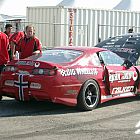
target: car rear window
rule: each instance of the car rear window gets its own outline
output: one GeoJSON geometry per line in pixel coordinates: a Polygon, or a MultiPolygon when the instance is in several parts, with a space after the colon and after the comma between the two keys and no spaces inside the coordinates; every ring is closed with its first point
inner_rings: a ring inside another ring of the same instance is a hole
{"type": "Polygon", "coordinates": [[[84,53],[82,51],[72,50],[63,50],[56,49],[52,50],[46,50],[42,52],[42,56],[36,60],[41,61],[50,62],[57,63],[62,63],[71,62],[77,58],[84,53]]]}

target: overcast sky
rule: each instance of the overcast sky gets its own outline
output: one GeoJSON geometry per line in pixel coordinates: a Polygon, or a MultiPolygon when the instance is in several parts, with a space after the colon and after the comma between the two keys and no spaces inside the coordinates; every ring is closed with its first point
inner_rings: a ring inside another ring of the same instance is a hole
{"type": "MultiPolygon", "coordinates": [[[[26,15],[26,7],[33,6],[55,6],[64,0],[0,0],[0,14],[13,15],[26,15]]],[[[76,5],[78,7],[84,7],[85,5],[90,8],[92,7],[93,8],[110,9],[114,8],[114,7],[122,1],[124,2],[120,4],[122,5],[120,6],[124,7],[129,7],[133,10],[140,11],[140,0],[67,0],[68,3],[72,5],[76,5]],[[123,6],[124,5],[126,6],[123,6]]]]}
{"type": "Polygon", "coordinates": [[[29,6],[52,6],[56,5],[60,2],[62,1],[60,0],[0,0],[0,14],[13,15],[26,15],[26,7],[29,6]]]}

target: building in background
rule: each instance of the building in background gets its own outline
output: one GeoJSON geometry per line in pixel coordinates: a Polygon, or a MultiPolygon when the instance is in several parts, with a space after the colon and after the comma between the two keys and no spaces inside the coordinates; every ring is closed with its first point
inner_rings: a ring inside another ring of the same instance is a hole
{"type": "MultiPolygon", "coordinates": [[[[76,45],[89,46],[93,46],[97,44],[99,40],[103,40],[109,37],[115,36],[116,35],[123,34],[127,33],[129,28],[133,28],[133,32],[139,32],[140,24],[139,19],[140,21],[140,0],[105,0],[107,1],[99,0],[45,0],[47,1],[39,0],[41,1],[35,0],[26,0],[23,2],[18,1],[15,7],[14,2],[10,0],[5,0],[5,2],[9,2],[10,7],[5,11],[7,12],[11,6],[18,15],[21,10],[20,6],[16,6],[19,4],[23,6],[22,7],[26,6],[26,21],[21,20],[19,25],[17,20],[15,24],[18,29],[22,30],[26,25],[31,23],[35,25],[36,32],[36,36],[41,40],[44,46],[68,46],[69,44],[76,45]],[[54,6],[48,6],[52,4],[54,6]]],[[[4,10],[4,5],[3,8],[4,10]]]]}
{"type": "Polygon", "coordinates": [[[129,28],[133,28],[134,33],[135,32],[140,32],[140,12],[131,11],[123,10],[106,10],[90,8],[80,8],[64,6],[59,6],[51,7],[45,6],[47,7],[28,7],[27,10],[27,21],[34,24],[36,29],[36,35],[40,38],[43,45],[46,46],[67,46],[69,45],[70,35],[69,37],[70,29],[70,15],[69,11],[73,10],[73,29],[72,31],[73,45],[86,46],[93,46],[97,44],[100,38],[101,41],[109,37],[112,37],[120,34],[124,34],[127,33],[129,28]]]}

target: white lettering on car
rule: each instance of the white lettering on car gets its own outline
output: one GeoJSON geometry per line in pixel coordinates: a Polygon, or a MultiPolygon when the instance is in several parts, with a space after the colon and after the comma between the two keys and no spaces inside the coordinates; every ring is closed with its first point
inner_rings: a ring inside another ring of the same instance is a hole
{"type": "Polygon", "coordinates": [[[95,68],[79,68],[75,69],[69,69],[63,70],[65,69],[60,69],[59,71],[62,76],[68,76],[77,75],[75,74],[80,75],[89,75],[87,74],[92,75],[97,75],[98,73],[97,69],[95,68]]]}
{"type": "Polygon", "coordinates": [[[109,74],[109,81],[112,82],[116,81],[123,82],[127,82],[131,80],[131,79],[135,81],[137,80],[138,76],[139,75],[135,72],[131,71],[124,71],[126,72],[122,71],[119,71],[118,73],[118,71],[114,74],[109,74]]]}
{"type": "Polygon", "coordinates": [[[61,69],[62,70],[59,70],[61,75],[64,76],[69,76],[76,75],[76,71],[73,69],[69,69],[65,70],[61,69]]]}
{"type": "Polygon", "coordinates": [[[76,71],[78,75],[82,75],[86,74],[97,75],[98,73],[96,68],[91,68],[93,69],[87,68],[77,68],[76,71]]]}
{"type": "Polygon", "coordinates": [[[121,78],[120,73],[116,74],[118,73],[114,74],[110,74],[109,77],[109,81],[112,82],[121,80],[121,78]]]}
{"type": "Polygon", "coordinates": [[[131,92],[134,90],[134,86],[127,86],[125,87],[116,87],[112,89],[112,94],[118,94],[122,93],[131,92]]]}
{"type": "Polygon", "coordinates": [[[28,65],[33,66],[34,64],[34,62],[32,61],[19,61],[14,64],[21,65],[28,65]]]}

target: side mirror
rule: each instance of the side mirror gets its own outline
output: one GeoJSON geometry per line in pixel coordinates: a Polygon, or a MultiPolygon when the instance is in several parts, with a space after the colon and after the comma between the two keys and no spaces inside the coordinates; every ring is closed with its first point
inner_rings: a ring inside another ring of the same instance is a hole
{"type": "Polygon", "coordinates": [[[123,64],[123,66],[124,66],[128,69],[132,66],[133,66],[132,62],[130,62],[130,61],[126,59],[123,64]]]}

